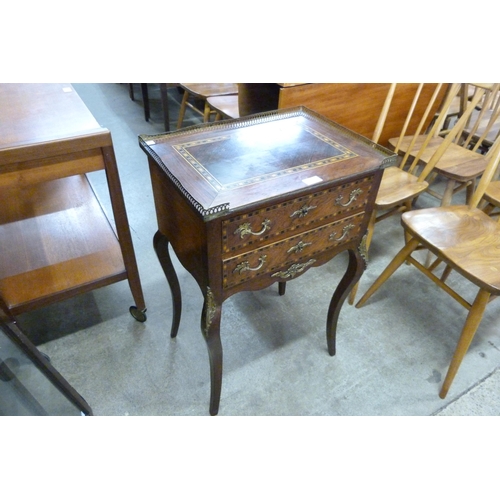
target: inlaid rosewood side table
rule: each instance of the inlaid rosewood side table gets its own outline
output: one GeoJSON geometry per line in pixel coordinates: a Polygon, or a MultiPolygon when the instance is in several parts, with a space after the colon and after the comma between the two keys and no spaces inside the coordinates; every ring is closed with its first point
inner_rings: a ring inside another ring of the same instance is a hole
{"type": "Polygon", "coordinates": [[[139,141],[148,158],[159,229],[154,237],[154,246],[172,292],[173,306],[172,338],[177,335],[181,310],[181,294],[178,280],[169,255],[169,243],[182,264],[195,278],[205,296],[200,326],[208,347],[211,381],[210,414],[218,414],[222,377],[222,347],[220,337],[221,308],[225,299],[242,290],[258,290],[278,281],[280,293],[284,294],[286,282],[303,274],[307,269],[324,264],[343,251],[349,251],[349,262],[346,272],[333,294],[327,317],[327,343],[330,356],[335,354],[336,325],[341,307],[350,290],[362,275],[365,265],[361,245],[384,168],[396,163],[396,156],[391,152],[303,107],[255,115],[245,118],[190,127],[178,132],[153,136],[140,136],[139,141]]]}

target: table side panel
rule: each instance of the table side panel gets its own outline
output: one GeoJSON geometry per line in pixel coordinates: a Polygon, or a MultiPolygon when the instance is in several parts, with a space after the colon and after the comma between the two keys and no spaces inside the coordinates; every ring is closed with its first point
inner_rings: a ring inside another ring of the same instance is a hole
{"type": "Polygon", "coordinates": [[[43,143],[26,144],[18,145],[8,145],[0,150],[0,166],[2,166],[35,160],[41,160],[52,157],[57,157],[67,155],[71,158],[73,154],[84,151],[112,146],[112,140],[110,132],[105,129],[99,129],[83,135],[76,135],[72,137],[66,137],[60,140],[43,143]]]}
{"type": "Polygon", "coordinates": [[[206,225],[201,216],[185,198],[179,190],[164,173],[154,160],[149,159],[150,172],[159,231],[168,239],[181,263],[195,278],[201,286],[207,283],[207,234],[206,225]]]}
{"type": "Polygon", "coordinates": [[[40,183],[57,179],[104,169],[105,167],[101,149],[94,149],[46,158],[8,164],[0,165],[0,188],[24,186],[31,184],[40,183]]]}

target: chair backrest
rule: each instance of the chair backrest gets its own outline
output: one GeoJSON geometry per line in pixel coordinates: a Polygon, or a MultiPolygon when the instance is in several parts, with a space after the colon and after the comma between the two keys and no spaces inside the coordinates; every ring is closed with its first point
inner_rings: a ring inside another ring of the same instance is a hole
{"type": "MultiPolygon", "coordinates": [[[[432,156],[426,164],[424,168],[418,177],[419,181],[425,180],[442,157],[452,142],[459,138],[463,135],[464,127],[469,121],[471,115],[480,101],[482,100],[487,89],[479,86],[477,91],[461,113],[461,115],[453,127],[445,133],[443,140],[432,156]]],[[[439,119],[435,123],[433,128],[424,142],[423,147],[427,147],[428,143],[434,134],[439,131],[442,124],[441,120],[444,120],[444,116],[440,115],[439,119]]],[[[453,99],[456,96],[455,91],[460,90],[461,84],[452,84],[458,86],[458,88],[454,88],[453,92],[450,92],[449,98],[453,99]]]]}
{"type": "Polygon", "coordinates": [[[495,178],[500,162],[500,142],[498,139],[490,149],[488,153],[488,162],[485,170],[470,200],[469,205],[472,208],[477,207],[483,196],[490,182],[495,178]]]}
{"type": "MultiPolygon", "coordinates": [[[[460,84],[427,84],[421,83],[415,86],[412,98],[408,100],[409,106],[398,136],[390,139],[397,154],[405,140],[405,153],[399,165],[411,173],[417,166],[422,155],[432,138],[437,137],[443,126],[450,108],[454,100],[458,95],[461,88],[460,84]],[[408,168],[407,163],[410,156],[414,158],[412,163],[408,168]],[[409,145],[407,135],[411,138],[409,145]],[[418,143],[420,149],[415,149],[418,143]],[[411,135],[408,134],[411,128],[411,135]]],[[[398,105],[394,100],[397,84],[393,83],[390,87],[377,123],[372,140],[377,143],[382,132],[391,108],[398,105]]]]}
{"type": "MultiPolygon", "coordinates": [[[[463,84],[463,88],[462,95],[470,95],[470,86],[474,89],[473,97],[482,90],[484,90],[483,96],[467,120],[455,141],[463,146],[475,151],[487,151],[499,136],[500,130],[500,83],[491,84],[479,83],[473,84],[463,84]]],[[[461,106],[461,113],[467,102],[466,97],[462,97],[461,106]]]]}
{"type": "MultiPolygon", "coordinates": [[[[423,152],[428,145],[431,139],[437,136],[442,129],[445,120],[454,98],[458,94],[460,87],[458,84],[452,84],[449,89],[441,106],[429,130],[424,130],[423,126],[427,117],[431,110],[439,93],[442,84],[438,84],[428,103],[424,114],[422,118],[404,157],[401,164],[404,166],[411,153],[415,156],[412,152],[418,138],[424,133],[426,137],[419,151],[423,152]]],[[[406,127],[404,127],[400,135],[396,149],[397,153],[399,150],[399,145],[406,134],[406,127]]],[[[415,102],[410,109],[407,123],[411,119],[411,115],[415,106],[415,102]]],[[[415,158],[409,170],[412,171],[418,162],[417,158],[415,158]]],[[[419,100],[420,96],[419,90],[415,95],[414,101],[419,100]]],[[[420,84],[419,88],[423,88],[424,84],[420,84]]]]}
{"type": "MultiPolygon", "coordinates": [[[[404,137],[408,134],[418,136],[427,130],[426,129],[436,121],[432,114],[438,113],[450,92],[446,90],[451,85],[440,83],[425,84],[423,83],[410,85],[392,83],[389,88],[373,134],[372,140],[377,143],[384,132],[384,128],[389,126],[388,121],[395,112],[402,114],[400,122],[403,125],[398,128],[398,142],[395,147],[395,152],[399,152],[399,147],[404,137]],[[399,86],[404,86],[404,108],[401,110],[401,99],[397,99],[399,86]]],[[[458,89],[454,89],[454,95],[458,93],[458,89]]],[[[453,98],[449,97],[447,102],[451,102],[453,98]]],[[[451,107],[447,103],[446,108],[451,107]]]]}

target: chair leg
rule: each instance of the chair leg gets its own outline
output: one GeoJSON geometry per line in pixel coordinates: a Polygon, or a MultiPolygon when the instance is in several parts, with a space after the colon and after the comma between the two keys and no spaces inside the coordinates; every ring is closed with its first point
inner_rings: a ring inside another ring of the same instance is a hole
{"type": "Polygon", "coordinates": [[[439,395],[443,400],[445,398],[457,372],[459,368],[464,356],[468,349],[480,323],[491,294],[484,290],[480,289],[469,312],[455,351],[440,392],[439,395]]]}
{"type": "Polygon", "coordinates": [[[189,95],[187,91],[184,91],[184,94],[181,102],[178,119],[177,125],[177,129],[181,129],[186,109],[186,106],[189,95]]]}
{"type": "Polygon", "coordinates": [[[490,215],[493,211],[495,207],[495,206],[487,202],[483,202],[482,207],[483,212],[487,215],[490,215]]]}
{"type": "Polygon", "coordinates": [[[206,123],[210,121],[210,115],[212,110],[211,109],[207,102],[208,101],[205,101],[204,110],[204,123],[206,123]]]}
{"type": "Polygon", "coordinates": [[[385,269],[360,300],[355,307],[358,308],[362,307],[365,303],[380,287],[407,259],[410,254],[416,249],[419,243],[416,239],[413,238],[402,248],[385,269]]]}
{"type": "Polygon", "coordinates": [[[160,83],[161,99],[162,108],[164,121],[164,127],[166,132],[170,132],[170,119],[168,99],[168,88],[166,83],[160,83]]]}
{"type": "Polygon", "coordinates": [[[443,195],[441,203],[441,206],[447,206],[451,205],[452,198],[454,190],[455,185],[455,181],[450,179],[447,182],[443,195]]]}
{"type": "Polygon", "coordinates": [[[149,121],[150,117],[149,97],[148,92],[148,87],[147,83],[141,83],[141,92],[143,103],[145,117],[145,121],[149,121]]]}
{"type": "Polygon", "coordinates": [[[451,266],[447,265],[446,266],[441,276],[441,281],[444,283],[447,279],[451,273],[452,270],[451,266]]]}
{"type": "Polygon", "coordinates": [[[472,182],[467,183],[466,188],[466,203],[469,204],[475,190],[475,181],[470,181],[472,182]]]}
{"type": "MultiPolygon", "coordinates": [[[[377,214],[375,208],[372,212],[367,228],[365,244],[365,250],[367,256],[368,254],[369,247],[372,239],[377,214]]],[[[353,288],[350,293],[348,299],[348,304],[354,304],[355,299],[359,285],[359,280],[353,288]]]]}

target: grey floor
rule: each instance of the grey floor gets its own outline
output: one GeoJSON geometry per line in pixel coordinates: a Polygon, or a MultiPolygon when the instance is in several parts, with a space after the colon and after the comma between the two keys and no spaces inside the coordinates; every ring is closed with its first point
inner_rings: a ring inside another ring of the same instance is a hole
{"type": "MultiPolygon", "coordinates": [[[[425,416],[430,415],[500,415],[500,334],[497,327],[500,302],[491,303],[445,401],[438,394],[467,312],[416,270],[404,265],[366,306],[359,310],[345,303],[339,319],[336,357],[328,356],[325,337],[326,315],[331,295],[345,269],[346,257],[341,255],[322,267],[313,269],[288,284],[286,296],[280,297],[276,288],[238,294],[224,303],[221,333],[224,351],[224,375],[219,415],[425,416]]],[[[135,101],[130,101],[127,84],[73,84],[100,124],[112,133],[139,268],[149,316],[145,323],[136,322],[127,311],[133,301],[126,281],[18,317],[19,324],[65,377],[80,392],[98,416],[145,415],[208,415],[209,375],[207,350],[199,329],[202,296],[193,278],[175,261],[183,294],[183,313],[178,337],[170,340],[171,294],[152,247],[156,221],[146,157],[138,145],[138,135],[164,132],[157,85],[150,85],[151,119],[146,123],[138,86],[135,101]]],[[[401,245],[402,234],[398,219],[392,218],[378,224],[371,248],[369,264],[359,286],[362,294],[401,245]]],[[[109,207],[104,176],[99,171],[90,178],[105,207],[109,207]]],[[[170,92],[171,126],[174,130],[180,96],[174,87],[170,92]]],[[[455,275],[451,282],[470,296],[476,290],[455,275]]],[[[422,206],[436,202],[425,194],[419,201],[422,206]]],[[[199,122],[197,116],[191,116],[189,123],[199,122]]]]}

